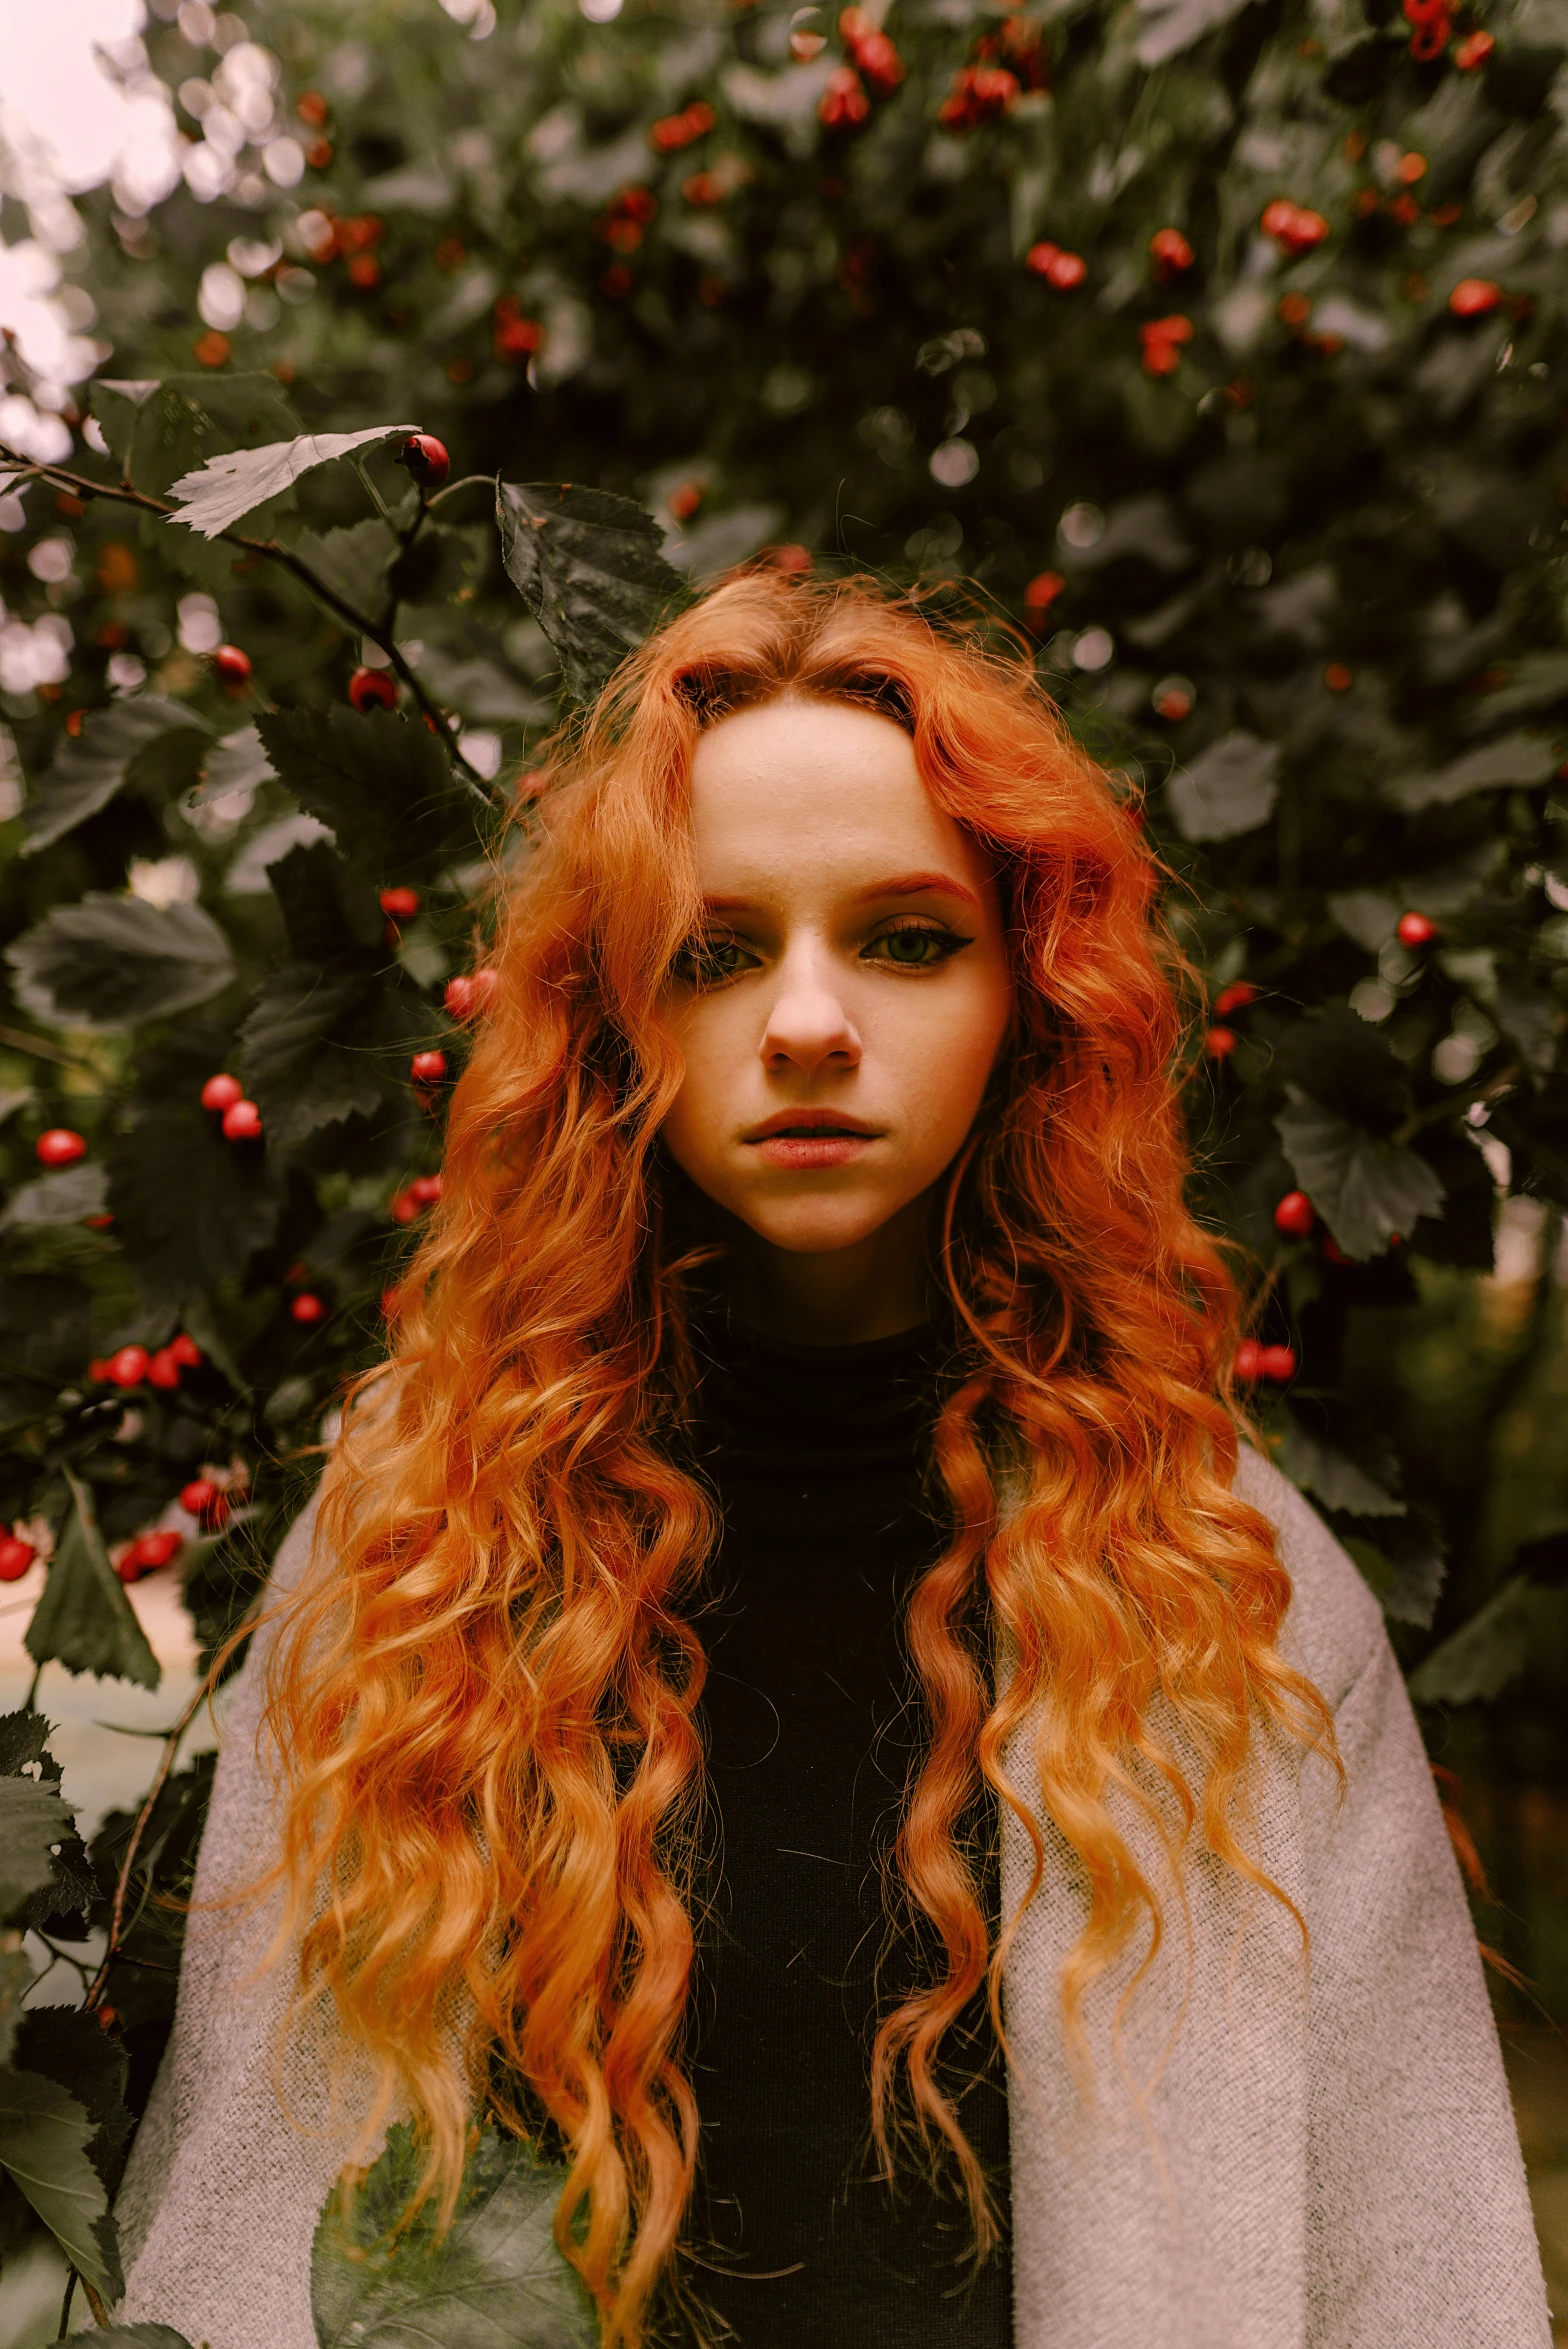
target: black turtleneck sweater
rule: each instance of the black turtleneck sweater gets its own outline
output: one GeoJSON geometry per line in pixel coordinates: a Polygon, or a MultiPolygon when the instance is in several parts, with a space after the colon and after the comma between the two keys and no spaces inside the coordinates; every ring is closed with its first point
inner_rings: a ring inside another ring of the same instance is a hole
{"type": "MultiPolygon", "coordinates": [[[[694,2017],[693,2075],[702,2121],[702,2173],[690,2231],[697,2289],[745,2349],[956,2349],[1006,2349],[1012,2338],[1009,2258],[1004,2247],[975,2270],[968,2213],[951,2164],[939,2188],[906,2153],[891,2188],[879,2181],[870,2134],[869,2057],[876,2019],[918,1975],[918,1951],[885,1888],[909,1765],[925,1740],[924,1713],[901,1640],[905,1598],[945,1541],[922,1487],[946,1347],[932,1326],[870,1343],[834,1347],[787,1345],[712,1317],[700,1325],[699,1463],[723,1502],[724,1535],[703,1627],[711,1664],[705,1699],[714,1858],[694,2017]]],[[[979,2005],[944,2075],[1007,2222],[1006,2092],[990,2028],[979,2005]]],[[[995,1916],[994,1860],[986,1893],[995,1916]]]]}

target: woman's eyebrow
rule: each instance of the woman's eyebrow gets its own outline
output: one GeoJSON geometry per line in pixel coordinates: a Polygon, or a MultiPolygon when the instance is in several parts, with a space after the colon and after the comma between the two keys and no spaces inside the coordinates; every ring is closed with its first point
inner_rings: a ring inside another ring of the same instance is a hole
{"type": "MultiPolygon", "coordinates": [[[[961,900],[980,910],[980,902],[974,891],[950,875],[937,871],[928,871],[895,877],[872,884],[855,892],[855,903],[866,903],[892,896],[909,896],[930,893],[944,893],[961,900]]],[[[756,900],[743,896],[708,894],[702,900],[704,910],[716,912],[747,912],[756,910],[756,900]]]]}

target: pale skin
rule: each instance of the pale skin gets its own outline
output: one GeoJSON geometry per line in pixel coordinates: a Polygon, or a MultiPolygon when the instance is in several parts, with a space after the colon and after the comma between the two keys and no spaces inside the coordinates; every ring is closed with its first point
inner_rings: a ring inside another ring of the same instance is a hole
{"type": "Polygon", "coordinates": [[[904,730],[867,709],[787,696],[731,715],[702,735],[692,766],[692,830],[704,907],[703,927],[671,977],[667,1014],[684,1062],[684,1083],[661,1131],[672,1157],[719,1208],[732,1241],[731,1303],[745,1323],[791,1342],[846,1345],[917,1327],[930,1313],[929,1231],[936,1186],[967,1138],[1012,1021],[1013,999],[996,887],[983,848],[930,798],[904,730]]]}

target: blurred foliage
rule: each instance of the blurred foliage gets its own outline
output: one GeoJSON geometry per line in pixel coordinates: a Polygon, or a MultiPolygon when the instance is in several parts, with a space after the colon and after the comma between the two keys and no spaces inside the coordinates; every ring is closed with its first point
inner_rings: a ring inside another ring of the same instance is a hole
{"type": "MultiPolygon", "coordinates": [[[[439,1168],[441,1083],[411,1081],[416,1051],[460,1062],[471,1011],[443,990],[483,960],[483,893],[504,805],[540,736],[670,598],[742,561],[874,571],[945,604],[975,597],[1034,646],[1040,674],[1167,857],[1172,915],[1209,992],[1187,1077],[1206,1211],[1261,1264],[1253,1392],[1275,1454],[1330,1517],[1382,1599],[1435,1748],[1513,1775],[1560,1776],[1568,1641],[1564,1297],[1549,1275],[1568,1194],[1568,546],[1565,519],[1565,0],[1057,0],[1017,13],[959,0],[851,10],[591,1],[596,22],[555,0],[253,0],[243,17],[161,0],[114,70],[174,93],[185,178],[147,215],[95,193],[66,266],[100,360],[57,466],[18,470],[0,509],[3,920],[11,943],[0,1047],[6,1262],[0,1285],[0,1401],[10,1441],[3,1514],[53,1563],[35,1651],[142,1669],[115,1568],[132,1542],[171,1533],[208,1650],[237,1618],[312,1469],[323,1408],[380,1343],[382,1305],[439,1168]],[[228,1140],[200,1088],[224,1071],[260,1105],[261,1138],[228,1140]],[[451,452],[452,479],[418,486],[395,460],[414,425],[451,452]],[[38,1138],[63,1127],[87,1150],[41,1171],[38,1138]]],[[[147,2082],[157,1999],[132,2022],[132,2100],[147,2082]]],[[[202,1785],[182,1781],[166,1833],[181,1866],[202,1785]]],[[[1515,1893],[1514,1953],[1556,1981],[1515,1893]]]]}

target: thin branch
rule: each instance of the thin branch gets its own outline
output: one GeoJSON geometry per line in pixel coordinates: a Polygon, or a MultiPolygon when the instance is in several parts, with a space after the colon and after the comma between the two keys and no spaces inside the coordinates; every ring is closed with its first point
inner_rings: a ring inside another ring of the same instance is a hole
{"type": "MultiPolygon", "coordinates": [[[[227,529],[215,534],[217,540],[285,567],[356,635],[380,642],[376,621],[353,606],[297,555],[274,540],[261,540],[227,529]]],[[[127,482],[113,487],[52,465],[33,463],[0,443],[0,461],[20,468],[15,478],[38,479],[87,500],[98,497],[127,504],[165,520],[180,520],[178,506],[137,490],[127,482]]],[[[454,730],[400,649],[392,643],[384,645],[390,664],[461,770],[470,792],[489,808],[494,799],[480,774],[462,751],[454,730]]]]}
{"type": "MultiPolygon", "coordinates": [[[[111,1966],[120,1952],[127,1896],[139,1848],[157,1802],[170,1775],[182,1737],[210,1692],[204,1675],[181,1715],[165,1736],[157,1769],[131,1831],[116,1884],[105,1953],[84,2001],[90,2011],[99,2006],[111,1966]]],[[[260,1592],[247,1612],[250,1619],[237,1628],[247,1634],[254,1630],[260,1604],[260,1592]]]]}
{"type": "Polygon", "coordinates": [[[87,1075],[102,1083],[102,1072],[49,1040],[8,1026],[0,1026],[0,1046],[53,1062],[87,1075]]]}

